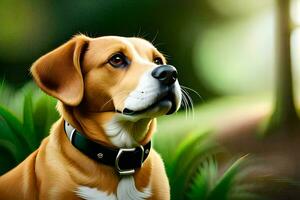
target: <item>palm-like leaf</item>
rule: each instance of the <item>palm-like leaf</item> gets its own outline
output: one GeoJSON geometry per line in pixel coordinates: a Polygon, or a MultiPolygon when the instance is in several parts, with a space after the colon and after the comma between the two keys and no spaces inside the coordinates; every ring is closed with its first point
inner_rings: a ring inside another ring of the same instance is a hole
{"type": "Polygon", "coordinates": [[[177,149],[175,152],[175,156],[171,166],[173,166],[168,169],[168,173],[170,178],[171,189],[171,193],[172,197],[176,197],[176,199],[185,199],[185,192],[187,189],[193,175],[197,169],[200,163],[202,163],[206,156],[207,155],[217,151],[216,145],[214,143],[210,138],[210,132],[205,132],[199,133],[195,133],[191,133],[184,141],[180,143],[177,149]]]}
{"type": "Polygon", "coordinates": [[[218,174],[218,170],[216,160],[211,156],[199,166],[199,170],[196,173],[194,177],[193,182],[191,185],[190,191],[188,195],[190,199],[206,199],[209,194],[209,192],[214,185],[218,174]]]}
{"type": "Polygon", "coordinates": [[[244,172],[244,166],[247,161],[246,156],[240,158],[231,165],[222,175],[218,177],[219,169],[218,171],[217,162],[211,157],[210,157],[200,165],[199,169],[196,173],[193,180],[188,193],[188,197],[191,199],[214,200],[218,199],[219,200],[261,200],[266,198],[260,195],[255,193],[253,189],[257,188],[255,185],[247,182],[243,183],[239,182],[238,175],[244,172]]]}

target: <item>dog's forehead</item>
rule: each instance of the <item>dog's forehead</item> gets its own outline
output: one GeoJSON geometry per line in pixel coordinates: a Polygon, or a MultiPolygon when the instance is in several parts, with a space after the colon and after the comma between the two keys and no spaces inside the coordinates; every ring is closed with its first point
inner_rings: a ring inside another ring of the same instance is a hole
{"type": "Polygon", "coordinates": [[[96,45],[100,45],[104,47],[116,46],[120,46],[120,48],[131,47],[138,51],[157,51],[155,47],[148,41],[144,39],[135,37],[129,37],[111,36],[104,36],[102,37],[94,38],[93,40],[93,44],[96,45]]]}
{"type": "Polygon", "coordinates": [[[150,42],[144,39],[135,37],[130,37],[132,38],[126,38],[137,48],[141,47],[144,48],[148,48],[154,50],[155,48],[150,42]]]}

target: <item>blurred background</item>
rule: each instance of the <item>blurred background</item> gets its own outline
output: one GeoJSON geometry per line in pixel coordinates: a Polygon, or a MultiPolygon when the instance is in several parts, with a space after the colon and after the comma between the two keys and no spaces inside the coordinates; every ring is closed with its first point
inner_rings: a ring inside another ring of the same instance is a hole
{"type": "MultiPolygon", "coordinates": [[[[0,76],[2,80],[16,88],[18,88],[31,79],[28,70],[31,64],[42,55],[65,42],[78,32],[94,37],[105,35],[138,36],[143,37],[153,42],[160,50],[168,55],[170,63],[178,68],[181,83],[198,91],[205,101],[215,97],[226,95],[252,95],[272,92],[274,77],[274,29],[275,14],[274,0],[265,0],[261,1],[253,0],[242,1],[230,0],[206,0],[170,1],[146,0],[142,2],[135,0],[127,1],[123,0],[105,1],[98,0],[82,1],[42,1],[0,0],[0,24],[1,28],[0,35],[0,63],[1,67],[0,76]]],[[[297,44],[299,37],[299,31],[295,31],[294,39],[295,51],[300,48],[297,44]]],[[[293,12],[299,22],[299,10],[293,12]]],[[[299,70],[299,64],[295,64],[295,71],[299,70]]],[[[193,98],[197,102],[201,103],[200,98],[193,98]]]]}
{"type": "MultiPolygon", "coordinates": [[[[11,126],[7,116],[11,113],[20,126],[28,125],[24,111],[31,106],[33,114],[32,119],[38,121],[37,110],[42,108],[39,104],[47,104],[49,118],[44,126],[45,136],[51,124],[58,116],[50,111],[55,103],[54,99],[39,101],[41,94],[31,83],[32,79],[29,70],[31,64],[41,56],[65,42],[78,32],[93,37],[108,35],[133,36],[142,37],[152,42],[159,50],[167,55],[168,61],[178,69],[180,82],[190,94],[194,102],[194,110],[184,108],[175,117],[163,117],[159,123],[158,132],[155,139],[155,146],[164,158],[169,176],[174,178],[170,181],[173,188],[184,188],[191,191],[190,199],[206,197],[202,199],[223,199],[227,195],[213,196],[222,193],[217,186],[223,179],[222,173],[226,173],[226,169],[235,170],[235,165],[227,161],[248,154],[258,155],[258,159],[268,158],[277,171],[263,170],[263,177],[272,174],[280,175],[283,186],[276,181],[276,186],[280,185],[282,196],[276,195],[280,199],[298,199],[298,182],[300,175],[298,168],[300,163],[286,164],[297,158],[287,156],[299,150],[298,139],[295,135],[300,132],[296,107],[300,84],[300,26],[300,0],[247,0],[243,1],[233,0],[167,0],[163,1],[153,0],[115,0],[111,1],[97,0],[82,1],[66,0],[40,1],[34,0],[0,0],[0,104],[3,108],[0,119],[0,127],[11,126]],[[195,152],[190,159],[194,161],[185,166],[191,169],[187,175],[182,171],[177,171],[176,166],[187,152],[195,152]],[[275,129],[279,127],[292,127],[286,125],[293,120],[293,130],[280,129],[281,137],[262,137],[265,133],[274,132],[274,127],[269,129],[270,124],[276,124],[275,129]],[[195,162],[195,158],[202,158],[207,149],[214,154],[214,162],[210,158],[195,162]],[[191,177],[197,177],[207,183],[214,179],[215,184],[202,185],[191,177]],[[220,164],[220,169],[211,175],[215,165],[216,159],[220,164]],[[225,154],[219,155],[219,145],[225,154]],[[285,34],[277,33],[284,29],[288,30],[285,34]],[[176,184],[179,180],[184,182],[183,186],[176,184]],[[281,82],[292,83],[283,86],[281,82]],[[291,90],[290,94],[281,92],[291,90]],[[288,13],[283,9],[288,6],[288,13]],[[193,182],[195,187],[189,188],[193,182]],[[31,91],[25,93],[25,88],[31,91]],[[203,177],[204,173],[211,174],[203,177]],[[170,135],[174,137],[170,142],[170,135]],[[212,141],[206,145],[207,140],[212,141]]],[[[3,173],[21,161],[27,154],[8,162],[3,152],[12,151],[12,155],[18,152],[13,140],[3,139],[2,143],[0,138],[0,159],[2,146],[2,162],[11,163],[0,171],[3,173]]],[[[172,191],[174,199],[185,199],[184,190],[172,191]]],[[[237,192],[228,199],[249,199],[237,192]]],[[[40,134],[28,153],[36,148],[43,137],[40,134]]],[[[31,131],[38,126],[33,123],[31,131]]]]}

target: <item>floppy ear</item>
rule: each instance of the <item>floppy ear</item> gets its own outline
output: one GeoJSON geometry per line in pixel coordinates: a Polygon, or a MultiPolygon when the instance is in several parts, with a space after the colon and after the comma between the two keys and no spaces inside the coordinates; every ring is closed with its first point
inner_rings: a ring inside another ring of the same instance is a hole
{"type": "Polygon", "coordinates": [[[32,65],[31,70],[33,77],[37,84],[43,91],[52,96],[58,99],[64,103],[71,106],[75,106],[79,104],[83,98],[84,88],[83,80],[81,71],[80,62],[82,55],[88,46],[89,38],[82,35],[78,35],[80,36],[76,36],[66,43],[49,53],[45,55],[40,58],[32,65]]]}

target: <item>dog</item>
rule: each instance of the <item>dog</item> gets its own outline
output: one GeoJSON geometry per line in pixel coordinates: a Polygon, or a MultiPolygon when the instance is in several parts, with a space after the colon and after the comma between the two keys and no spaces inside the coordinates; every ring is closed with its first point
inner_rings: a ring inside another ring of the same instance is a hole
{"type": "Polygon", "coordinates": [[[57,109],[61,116],[59,120],[53,124],[49,136],[42,141],[41,146],[15,168],[0,177],[0,198],[5,200],[26,199],[32,200],[37,199],[47,200],[86,199],[93,200],[97,199],[106,200],[165,200],[170,199],[170,191],[169,184],[162,159],[156,151],[151,148],[151,138],[156,128],[156,117],[176,112],[179,108],[181,103],[181,92],[176,70],[172,65],[167,65],[164,56],[149,42],[143,39],[134,37],[130,38],[115,36],[106,36],[93,38],[83,35],[76,35],[63,45],[38,59],[31,67],[31,73],[37,85],[46,93],[58,99],[57,109]]]}

